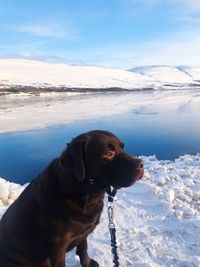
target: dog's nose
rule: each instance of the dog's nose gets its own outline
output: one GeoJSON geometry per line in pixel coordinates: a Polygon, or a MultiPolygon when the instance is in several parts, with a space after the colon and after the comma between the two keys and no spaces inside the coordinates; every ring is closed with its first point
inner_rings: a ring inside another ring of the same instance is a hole
{"type": "Polygon", "coordinates": [[[136,164],[136,169],[139,170],[143,170],[144,168],[144,161],[141,159],[137,159],[136,164]]]}

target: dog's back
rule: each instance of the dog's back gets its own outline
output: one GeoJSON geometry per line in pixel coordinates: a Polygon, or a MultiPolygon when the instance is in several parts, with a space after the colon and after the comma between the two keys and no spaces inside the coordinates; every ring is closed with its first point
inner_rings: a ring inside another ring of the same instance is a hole
{"type": "Polygon", "coordinates": [[[82,238],[92,232],[99,220],[103,207],[103,198],[104,192],[89,198],[82,197],[76,194],[70,184],[71,196],[66,198],[62,195],[61,189],[57,195],[57,187],[53,181],[55,176],[57,181],[59,180],[57,170],[57,161],[55,160],[33,181],[32,181],[15,202],[7,209],[0,222],[0,267],[37,267],[66,266],[53,264],[55,256],[57,262],[59,258],[64,258],[64,254],[79,244],[82,238]],[[56,255],[58,250],[62,255],[56,255]]]}

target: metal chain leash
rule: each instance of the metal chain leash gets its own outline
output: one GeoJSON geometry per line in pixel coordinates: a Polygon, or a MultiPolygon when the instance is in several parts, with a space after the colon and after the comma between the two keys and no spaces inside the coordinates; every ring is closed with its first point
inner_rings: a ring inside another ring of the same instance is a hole
{"type": "Polygon", "coordinates": [[[113,267],[119,267],[119,258],[117,250],[116,232],[114,220],[114,198],[117,192],[117,189],[114,188],[112,191],[110,186],[107,190],[108,198],[108,212],[109,224],[109,228],[111,240],[111,249],[113,256],[113,263],[114,263],[113,267]]]}

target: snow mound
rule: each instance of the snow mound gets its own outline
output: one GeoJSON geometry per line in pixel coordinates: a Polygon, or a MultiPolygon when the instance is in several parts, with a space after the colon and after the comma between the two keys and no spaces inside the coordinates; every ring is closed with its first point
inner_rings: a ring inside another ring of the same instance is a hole
{"type": "Polygon", "coordinates": [[[161,198],[167,200],[171,211],[180,219],[188,217],[195,215],[200,220],[200,206],[199,208],[200,200],[200,154],[196,155],[185,155],[180,157],[173,162],[169,161],[159,161],[154,158],[156,157],[149,157],[145,159],[146,167],[146,171],[144,179],[153,189],[155,194],[161,198]]]}
{"type": "Polygon", "coordinates": [[[9,182],[2,178],[0,178],[0,209],[1,211],[1,207],[9,205],[13,203],[18,197],[24,189],[27,186],[25,185],[23,186],[19,184],[9,182]]]}
{"type": "MultiPolygon", "coordinates": [[[[185,155],[180,157],[174,161],[158,161],[155,156],[147,157],[142,157],[145,162],[145,174],[142,180],[130,188],[119,190],[117,194],[118,199],[115,204],[115,219],[117,227],[117,234],[121,267],[158,267],[163,266],[167,267],[171,266],[182,267],[199,267],[200,265],[200,192],[200,154],[195,155],[185,155]]],[[[90,237],[89,246],[90,255],[97,260],[101,267],[112,266],[112,256],[110,250],[110,240],[107,227],[108,223],[106,206],[101,217],[101,222],[90,237]]],[[[0,214],[2,214],[11,203],[15,200],[25,187],[0,179],[0,214]]],[[[78,259],[74,252],[70,252],[66,257],[67,266],[72,267],[80,267],[78,259]]]]}

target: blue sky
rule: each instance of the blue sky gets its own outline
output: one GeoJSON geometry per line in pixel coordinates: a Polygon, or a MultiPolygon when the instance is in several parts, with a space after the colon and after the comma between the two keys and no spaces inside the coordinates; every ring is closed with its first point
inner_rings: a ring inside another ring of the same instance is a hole
{"type": "Polygon", "coordinates": [[[30,58],[51,61],[95,65],[125,69],[136,66],[165,64],[168,65],[200,65],[200,0],[81,0],[0,0],[0,57],[30,58]]]}

